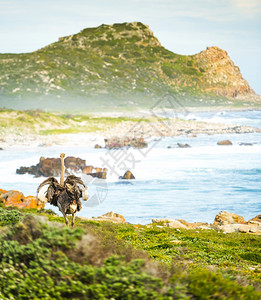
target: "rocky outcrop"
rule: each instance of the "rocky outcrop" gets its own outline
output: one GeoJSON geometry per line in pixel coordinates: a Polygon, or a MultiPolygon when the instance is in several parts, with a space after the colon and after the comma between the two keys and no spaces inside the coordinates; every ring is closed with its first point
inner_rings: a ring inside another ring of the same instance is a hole
{"type": "MultiPolygon", "coordinates": [[[[26,173],[35,175],[37,177],[43,176],[46,177],[52,176],[56,177],[61,175],[61,162],[60,158],[47,158],[41,157],[39,163],[30,167],[23,167],[23,166],[16,170],[16,174],[24,174],[26,173]]],[[[106,179],[107,172],[107,168],[101,169],[103,168],[95,168],[92,166],[87,166],[86,161],[75,157],[69,156],[65,158],[65,173],[68,175],[74,173],[83,173],[94,177],[106,179]]]]}
{"type": "Polygon", "coordinates": [[[132,172],[128,170],[129,171],[126,171],[124,175],[119,178],[120,179],[125,179],[130,180],[131,179],[135,179],[135,177],[132,173],[132,172]]]}
{"type": "MultiPolygon", "coordinates": [[[[243,233],[249,233],[261,235],[261,214],[252,219],[246,222],[243,217],[236,214],[224,211],[219,212],[216,216],[213,224],[210,224],[201,222],[197,222],[191,223],[184,220],[176,219],[152,219],[152,223],[159,224],[156,226],[162,226],[179,229],[204,229],[220,231],[226,233],[240,232],[243,233]]],[[[148,225],[149,227],[152,225],[148,225]]]]}
{"type": "Polygon", "coordinates": [[[98,217],[96,218],[99,219],[101,221],[107,221],[115,223],[126,223],[125,218],[121,215],[117,213],[115,213],[112,211],[110,212],[109,212],[98,217]]]}
{"type": "Polygon", "coordinates": [[[98,144],[95,144],[94,148],[97,149],[103,148],[102,147],[102,146],[98,144]]]}
{"type": "Polygon", "coordinates": [[[218,47],[214,46],[215,47],[208,47],[203,51],[198,54],[194,55],[194,59],[200,70],[204,78],[202,78],[205,82],[205,91],[211,91],[221,96],[229,97],[233,98],[242,95],[251,94],[255,94],[253,90],[250,87],[248,83],[242,76],[239,67],[234,65],[233,61],[229,57],[227,52],[223,50],[218,47]]]}
{"type": "Polygon", "coordinates": [[[229,140],[222,140],[224,141],[220,141],[216,144],[223,146],[233,145],[231,144],[233,143],[229,140]]]}
{"type": "Polygon", "coordinates": [[[219,225],[236,224],[246,224],[246,222],[243,217],[238,215],[234,213],[231,213],[226,211],[222,211],[218,214],[217,214],[214,220],[214,225],[219,225]]]}
{"type": "Polygon", "coordinates": [[[113,138],[105,139],[105,148],[110,149],[114,149],[127,147],[140,148],[138,149],[146,148],[148,145],[142,137],[136,138],[122,137],[124,138],[115,137],[111,137],[113,138]]]}
{"type": "Polygon", "coordinates": [[[187,228],[186,225],[182,224],[179,220],[169,219],[152,219],[152,223],[159,223],[163,226],[169,227],[172,228],[181,228],[185,229],[187,228]]]}
{"type": "Polygon", "coordinates": [[[101,221],[101,222],[105,221],[115,223],[126,223],[126,222],[125,218],[121,215],[112,211],[95,218],[77,217],[79,219],[85,221],[101,221]]]}
{"type": "Polygon", "coordinates": [[[248,221],[248,224],[256,224],[260,226],[261,226],[261,215],[257,215],[257,216],[253,218],[248,221]]]}
{"type": "Polygon", "coordinates": [[[180,148],[189,148],[192,147],[188,144],[177,143],[177,146],[180,148]]]}
{"type": "Polygon", "coordinates": [[[217,229],[222,231],[226,233],[239,232],[246,233],[250,233],[261,234],[261,222],[256,221],[259,220],[259,216],[256,217],[246,222],[242,216],[237,215],[237,214],[224,211],[222,211],[215,217],[214,224],[215,225],[217,225],[217,229]]]}
{"type": "Polygon", "coordinates": [[[37,198],[34,196],[29,196],[25,197],[22,192],[12,190],[8,191],[0,189],[0,202],[1,202],[7,207],[11,206],[12,207],[17,207],[21,209],[37,209],[39,210],[45,207],[44,203],[40,203],[38,204],[37,198]]]}
{"type": "Polygon", "coordinates": [[[152,223],[157,223],[161,224],[158,226],[164,226],[172,228],[183,229],[213,229],[213,225],[211,224],[206,223],[202,222],[197,222],[191,223],[181,219],[152,219],[152,223]]]}
{"type": "Polygon", "coordinates": [[[243,142],[238,145],[243,146],[253,146],[253,144],[251,143],[247,143],[243,142]]]}

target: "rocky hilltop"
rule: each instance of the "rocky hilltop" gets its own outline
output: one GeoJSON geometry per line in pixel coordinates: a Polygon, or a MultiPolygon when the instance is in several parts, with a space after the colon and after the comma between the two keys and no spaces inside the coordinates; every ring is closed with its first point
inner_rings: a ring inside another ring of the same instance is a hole
{"type": "Polygon", "coordinates": [[[178,55],[164,48],[153,34],[149,27],[139,22],[108,25],[102,25],[96,28],[87,28],[76,34],[60,38],[58,41],[32,53],[18,54],[0,54],[0,99],[20,99],[18,100],[57,98],[65,99],[70,98],[88,100],[117,99],[122,102],[126,100],[143,101],[149,101],[153,98],[158,98],[167,92],[183,100],[189,99],[195,101],[203,97],[228,97],[233,98],[243,95],[254,95],[254,92],[243,78],[238,67],[232,62],[226,51],[222,50],[217,47],[210,47],[196,55],[178,55]]]}
{"type": "Polygon", "coordinates": [[[219,95],[223,96],[232,97],[236,97],[239,95],[254,94],[254,91],[250,87],[248,83],[242,76],[239,67],[234,65],[233,61],[228,56],[227,52],[217,47],[207,47],[207,49],[194,56],[196,63],[200,69],[203,73],[203,79],[208,85],[205,89],[205,91],[213,91],[219,95]]]}

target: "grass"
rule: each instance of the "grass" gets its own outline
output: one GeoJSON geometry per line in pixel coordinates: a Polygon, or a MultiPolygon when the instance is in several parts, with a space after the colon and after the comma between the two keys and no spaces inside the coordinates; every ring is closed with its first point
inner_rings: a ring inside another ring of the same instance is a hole
{"type": "Polygon", "coordinates": [[[47,113],[42,111],[20,111],[6,110],[2,109],[0,112],[0,127],[3,133],[6,132],[15,132],[20,135],[22,128],[24,133],[28,133],[46,135],[67,133],[67,134],[103,131],[122,122],[146,122],[157,121],[157,118],[149,117],[143,119],[139,118],[123,117],[95,117],[88,115],[75,115],[47,113]]]}
{"type": "Polygon", "coordinates": [[[0,234],[0,295],[2,299],[116,299],[260,299],[261,294],[260,269],[260,236],[237,233],[231,234],[224,234],[210,230],[179,230],[161,227],[156,225],[148,226],[125,224],[118,224],[77,220],[75,229],[71,230],[62,225],[64,220],[48,210],[38,211],[34,210],[24,211],[10,208],[6,209],[0,206],[0,221],[9,219],[7,223],[1,223],[0,234]]]}

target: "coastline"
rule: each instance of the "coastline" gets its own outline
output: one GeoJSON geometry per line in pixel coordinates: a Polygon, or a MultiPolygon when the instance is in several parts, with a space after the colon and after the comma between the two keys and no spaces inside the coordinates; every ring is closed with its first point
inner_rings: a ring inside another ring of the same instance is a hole
{"type": "Polygon", "coordinates": [[[18,133],[10,127],[0,133],[0,148],[5,149],[20,146],[35,146],[39,147],[44,146],[67,145],[84,145],[94,147],[95,144],[104,144],[104,139],[108,138],[117,137],[121,138],[124,137],[134,138],[141,137],[148,139],[162,137],[173,137],[180,136],[195,137],[199,134],[213,135],[218,134],[229,134],[252,133],[261,133],[261,129],[248,126],[242,126],[235,124],[227,124],[178,119],[161,119],[157,121],[150,121],[146,119],[137,119],[137,121],[122,121],[115,124],[107,129],[105,125],[102,130],[91,132],[49,134],[46,135],[37,133],[18,133]]]}

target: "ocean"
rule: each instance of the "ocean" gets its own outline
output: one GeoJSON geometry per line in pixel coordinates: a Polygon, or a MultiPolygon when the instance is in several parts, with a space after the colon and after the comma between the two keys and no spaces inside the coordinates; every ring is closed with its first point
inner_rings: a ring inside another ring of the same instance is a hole
{"type": "MultiPolygon", "coordinates": [[[[247,220],[261,213],[261,133],[243,134],[201,135],[189,138],[184,136],[153,139],[149,142],[148,148],[140,150],[134,149],[114,150],[98,149],[88,146],[16,147],[0,151],[0,188],[8,190],[19,190],[26,195],[35,195],[38,186],[45,178],[36,178],[29,174],[23,175],[16,174],[16,169],[22,166],[29,166],[37,164],[41,156],[48,157],[58,157],[62,151],[68,156],[79,157],[86,160],[86,164],[99,167],[104,166],[110,166],[107,180],[96,179],[85,175],[80,175],[88,185],[90,198],[87,202],[83,202],[83,209],[76,215],[88,217],[96,217],[108,212],[113,211],[123,215],[127,222],[138,224],[149,224],[153,218],[160,218],[183,219],[190,222],[213,222],[215,215],[222,210],[236,213],[243,216],[247,220]],[[129,168],[137,179],[128,181],[118,179],[129,168]],[[234,144],[231,146],[218,146],[217,141],[228,139],[234,144]],[[176,148],[177,143],[190,144],[190,148],[176,148]],[[245,142],[252,145],[240,145],[245,142]]],[[[251,126],[261,128],[261,111],[239,111],[227,112],[206,112],[181,115],[177,116],[186,119],[251,126]]],[[[46,207],[58,212],[55,207],[48,205],[46,207]]]]}

